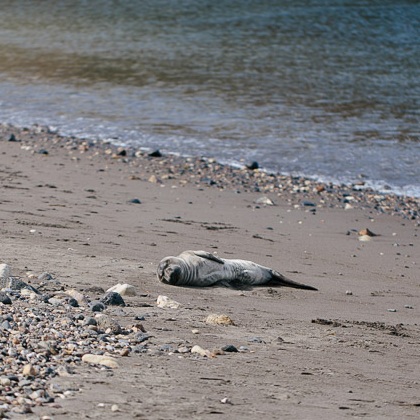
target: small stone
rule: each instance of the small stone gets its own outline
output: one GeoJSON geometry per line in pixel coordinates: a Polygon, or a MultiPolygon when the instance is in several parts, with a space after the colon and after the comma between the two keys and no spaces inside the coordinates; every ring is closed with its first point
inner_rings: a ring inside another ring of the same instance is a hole
{"type": "Polygon", "coordinates": [[[413,306],[411,305],[404,305],[404,308],[409,309],[413,309],[413,306]]]}
{"type": "Polygon", "coordinates": [[[201,332],[197,329],[193,329],[191,332],[194,334],[198,334],[201,332]]]}
{"type": "Polygon", "coordinates": [[[368,229],[366,228],[367,229],[363,229],[358,232],[359,236],[367,236],[372,237],[377,236],[379,236],[368,229]]]}
{"type": "Polygon", "coordinates": [[[120,351],[120,355],[123,357],[127,357],[130,353],[130,350],[127,348],[125,348],[120,351]]]}
{"type": "Polygon", "coordinates": [[[132,198],[134,199],[129,200],[129,203],[136,204],[141,204],[141,203],[140,199],[136,198],[132,198]]]}
{"type": "Polygon", "coordinates": [[[248,340],[248,342],[257,343],[266,343],[259,337],[250,337],[248,340]]]}
{"type": "Polygon", "coordinates": [[[256,161],[254,161],[246,165],[246,168],[250,170],[255,170],[259,169],[259,163],[256,161]]]}
{"type": "Polygon", "coordinates": [[[346,295],[353,295],[352,291],[348,290],[346,290],[346,295]]]}
{"type": "Polygon", "coordinates": [[[18,141],[15,135],[13,134],[11,134],[8,139],[9,142],[16,142],[18,141]]]}
{"type": "Polygon", "coordinates": [[[158,149],[148,154],[148,156],[153,157],[162,157],[162,154],[158,149]]]}
{"type": "Polygon", "coordinates": [[[12,304],[12,302],[9,296],[4,292],[0,292],[0,303],[2,303],[6,305],[8,305],[12,304]]]}
{"type": "Polygon", "coordinates": [[[238,349],[233,345],[226,345],[221,348],[222,351],[227,352],[238,352],[238,349]]]}
{"type": "Polygon", "coordinates": [[[111,411],[114,412],[118,412],[119,410],[119,406],[117,404],[113,404],[111,407],[111,411]]]}
{"type": "Polygon", "coordinates": [[[126,305],[122,297],[119,293],[115,292],[107,292],[100,300],[102,303],[108,306],[112,305],[113,306],[126,306],[126,305]]]}
{"type": "Polygon", "coordinates": [[[86,296],[83,294],[74,289],[67,289],[65,292],[66,294],[70,296],[76,300],[79,306],[85,307],[89,305],[89,302],[86,296]]]}
{"type": "Polygon", "coordinates": [[[90,307],[93,312],[101,312],[105,310],[105,306],[102,302],[98,301],[93,301],[90,303],[90,307]]]}
{"type": "Polygon", "coordinates": [[[207,358],[213,357],[211,352],[208,350],[201,347],[197,345],[196,345],[192,347],[191,352],[192,353],[196,353],[204,357],[209,357],[207,358]]]}
{"type": "Polygon", "coordinates": [[[109,316],[104,314],[99,314],[94,318],[96,319],[98,328],[99,328],[104,331],[110,330],[113,334],[120,334],[122,330],[121,327],[118,322],[109,316]]]}
{"type": "Polygon", "coordinates": [[[166,296],[160,295],[159,295],[157,299],[157,306],[161,308],[166,308],[177,309],[179,308],[181,304],[180,303],[173,300],[166,296]]]}
{"type": "Polygon", "coordinates": [[[47,155],[49,154],[48,150],[44,149],[39,149],[37,153],[43,155],[47,155]]]}
{"type": "Polygon", "coordinates": [[[118,284],[108,289],[107,292],[114,292],[118,293],[122,296],[136,296],[136,292],[134,286],[127,284],[122,284],[118,283],[118,284]]]}
{"type": "Polygon", "coordinates": [[[91,317],[86,317],[84,320],[83,325],[88,326],[96,326],[97,324],[97,320],[95,318],[91,317]]]}
{"type": "Polygon", "coordinates": [[[37,372],[36,368],[31,364],[27,364],[23,367],[22,374],[24,376],[36,376],[37,372]]]}
{"type": "Polygon", "coordinates": [[[223,404],[232,404],[231,400],[228,398],[224,398],[219,401],[223,404]]]}
{"type": "Polygon", "coordinates": [[[38,280],[43,281],[48,281],[53,279],[53,276],[49,273],[46,272],[42,273],[42,274],[38,276],[38,280]]]}
{"type": "Polygon", "coordinates": [[[310,207],[314,207],[317,205],[313,202],[309,201],[303,201],[302,204],[303,206],[310,207]]]}
{"type": "Polygon", "coordinates": [[[11,276],[11,268],[9,265],[5,264],[0,264],[0,279],[5,279],[11,276]]]}
{"type": "Polygon", "coordinates": [[[268,206],[274,206],[274,202],[269,198],[267,196],[263,196],[255,200],[255,204],[263,205],[268,206]]]}
{"type": "Polygon", "coordinates": [[[0,385],[4,386],[8,386],[12,383],[11,382],[10,378],[6,377],[2,376],[4,377],[0,377],[0,385]]]}
{"type": "Polygon", "coordinates": [[[86,292],[96,294],[98,295],[106,293],[105,292],[105,291],[102,287],[96,286],[92,286],[85,289],[83,290],[86,292]]]}
{"type": "Polygon", "coordinates": [[[397,310],[392,308],[393,309],[388,309],[388,312],[397,312],[397,310]]]}
{"type": "Polygon", "coordinates": [[[147,334],[145,334],[141,332],[134,334],[133,339],[132,339],[134,343],[138,344],[143,342],[149,339],[151,337],[147,334]]]}
{"type": "Polygon", "coordinates": [[[359,236],[359,241],[366,242],[370,241],[372,240],[371,236],[367,235],[363,235],[359,236]]]}
{"type": "Polygon", "coordinates": [[[232,319],[228,316],[224,314],[218,315],[220,314],[211,314],[206,318],[205,322],[208,324],[219,325],[235,325],[232,319]]]}
{"type": "Polygon", "coordinates": [[[109,356],[98,355],[92,354],[86,354],[82,356],[82,361],[87,363],[94,364],[98,364],[109,367],[114,369],[119,367],[119,365],[115,359],[109,356]]]}

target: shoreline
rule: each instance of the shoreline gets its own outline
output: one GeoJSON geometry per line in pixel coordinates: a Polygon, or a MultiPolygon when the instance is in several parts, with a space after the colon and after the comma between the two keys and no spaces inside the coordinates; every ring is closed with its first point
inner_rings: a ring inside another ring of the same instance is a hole
{"type": "Polygon", "coordinates": [[[80,139],[62,137],[43,128],[26,131],[0,125],[0,236],[1,264],[8,264],[12,276],[31,286],[14,290],[5,278],[6,287],[0,295],[0,416],[10,418],[23,413],[28,419],[137,418],[157,419],[190,418],[209,420],[219,416],[248,419],[262,418],[402,418],[418,416],[420,386],[416,372],[420,343],[419,313],[420,309],[418,200],[363,192],[346,187],[319,184],[308,180],[275,176],[256,170],[230,168],[206,158],[152,157],[143,152],[80,139]],[[160,259],[189,249],[210,251],[223,258],[242,258],[275,269],[292,280],[316,287],[319,291],[266,287],[243,290],[223,288],[183,288],[158,283],[156,272],[160,259]],[[102,302],[105,291],[121,282],[132,285],[137,295],[123,297],[126,307],[102,302]],[[162,308],[157,305],[159,295],[179,302],[179,308],[162,308]],[[233,323],[213,324],[205,321],[213,314],[224,315],[233,323]]]}
{"type": "MultiPolygon", "coordinates": [[[[29,128],[21,128],[6,124],[0,124],[0,139],[7,140],[13,135],[15,139],[28,147],[33,141],[48,152],[48,147],[63,147],[72,155],[85,154],[94,159],[99,154],[108,159],[119,160],[127,164],[134,170],[143,165],[147,165],[140,179],[147,180],[147,174],[156,174],[156,180],[151,180],[160,184],[166,183],[191,184],[198,186],[230,190],[238,193],[249,192],[269,194],[281,200],[285,198],[294,206],[324,207],[369,209],[374,213],[381,213],[400,216],[406,219],[416,221],[420,216],[420,198],[388,192],[381,192],[366,186],[364,181],[348,184],[335,184],[331,182],[323,182],[299,176],[284,175],[267,172],[258,168],[251,169],[252,161],[240,168],[220,163],[211,157],[184,157],[171,154],[163,155],[157,150],[150,153],[135,148],[119,146],[102,140],[90,140],[81,138],[64,136],[43,126],[33,126],[29,128]],[[159,156],[152,156],[155,152],[159,156]]],[[[32,153],[39,153],[39,150],[32,149],[32,153]]]]}

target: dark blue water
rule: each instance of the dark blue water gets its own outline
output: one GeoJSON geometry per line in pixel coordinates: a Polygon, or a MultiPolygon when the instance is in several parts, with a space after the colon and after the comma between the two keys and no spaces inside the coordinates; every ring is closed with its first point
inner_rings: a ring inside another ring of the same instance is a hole
{"type": "Polygon", "coordinates": [[[259,0],[170,0],[6,1],[0,5],[0,120],[20,125],[45,124],[56,127],[64,134],[110,139],[115,142],[188,155],[207,155],[235,165],[254,160],[269,170],[342,182],[353,182],[362,175],[368,184],[380,189],[386,186],[399,193],[420,196],[420,5],[419,1],[259,0]]]}

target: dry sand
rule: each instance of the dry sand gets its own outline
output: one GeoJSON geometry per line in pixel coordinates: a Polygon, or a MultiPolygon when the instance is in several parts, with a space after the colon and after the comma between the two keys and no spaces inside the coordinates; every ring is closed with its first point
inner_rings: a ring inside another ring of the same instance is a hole
{"type": "MultiPolygon", "coordinates": [[[[292,418],[304,419],[371,418],[420,418],[420,275],[419,230],[418,219],[379,213],[372,207],[360,205],[344,211],[344,203],[332,205],[322,195],[312,195],[316,207],[300,205],[305,196],[285,191],[281,194],[246,191],[193,182],[180,176],[149,179],[153,172],[147,165],[166,165],[164,158],[114,156],[99,147],[68,147],[68,143],[59,139],[54,142],[42,131],[28,135],[4,126],[0,148],[0,262],[12,265],[13,273],[25,279],[28,271],[38,274],[49,271],[64,284],[82,291],[95,284],[106,289],[120,282],[135,285],[138,296],[124,298],[129,305],[124,308],[109,307],[106,311],[123,325],[132,323],[135,316],[148,315],[142,323],[151,337],[148,352],[119,358],[119,369],[106,369],[83,363],[74,367],[74,374],[68,377],[55,377],[51,381],[76,391],[66,399],[57,399],[54,407],[46,405],[33,408],[35,418],[49,416],[55,419],[98,418],[196,419],[225,418],[265,419],[292,418]],[[220,288],[190,289],[159,284],[155,273],[159,259],[189,249],[204,249],[223,257],[248,259],[273,268],[297,281],[318,287],[318,292],[282,288],[274,289],[263,287],[242,291],[220,288]],[[220,354],[213,358],[160,351],[160,346],[168,344],[173,347],[198,345],[210,350],[230,344],[249,348],[244,352],[220,354]],[[203,320],[211,313],[226,314],[235,322],[234,326],[207,325],[203,320]],[[158,295],[165,295],[181,303],[180,309],[160,309],[155,304],[158,295]],[[366,242],[360,241],[357,232],[365,227],[379,235],[366,242]],[[256,205],[254,200],[267,195],[276,205],[256,205]],[[11,132],[16,132],[18,142],[6,141],[11,132]],[[113,404],[118,404],[118,412],[110,411],[113,404]],[[142,204],[129,203],[137,197],[142,204]]],[[[418,200],[410,200],[412,210],[418,208],[418,200]]]]}

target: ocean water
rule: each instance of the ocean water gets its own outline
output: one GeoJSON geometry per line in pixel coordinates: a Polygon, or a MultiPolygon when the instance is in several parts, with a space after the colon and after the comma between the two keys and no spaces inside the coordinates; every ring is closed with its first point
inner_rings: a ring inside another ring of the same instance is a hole
{"type": "Polygon", "coordinates": [[[2,0],[0,10],[0,121],[25,126],[44,124],[55,127],[62,133],[93,138],[185,155],[205,155],[235,165],[256,161],[267,170],[337,182],[349,183],[361,179],[377,189],[420,197],[420,5],[419,1],[363,0],[100,0],[2,0]]]}

